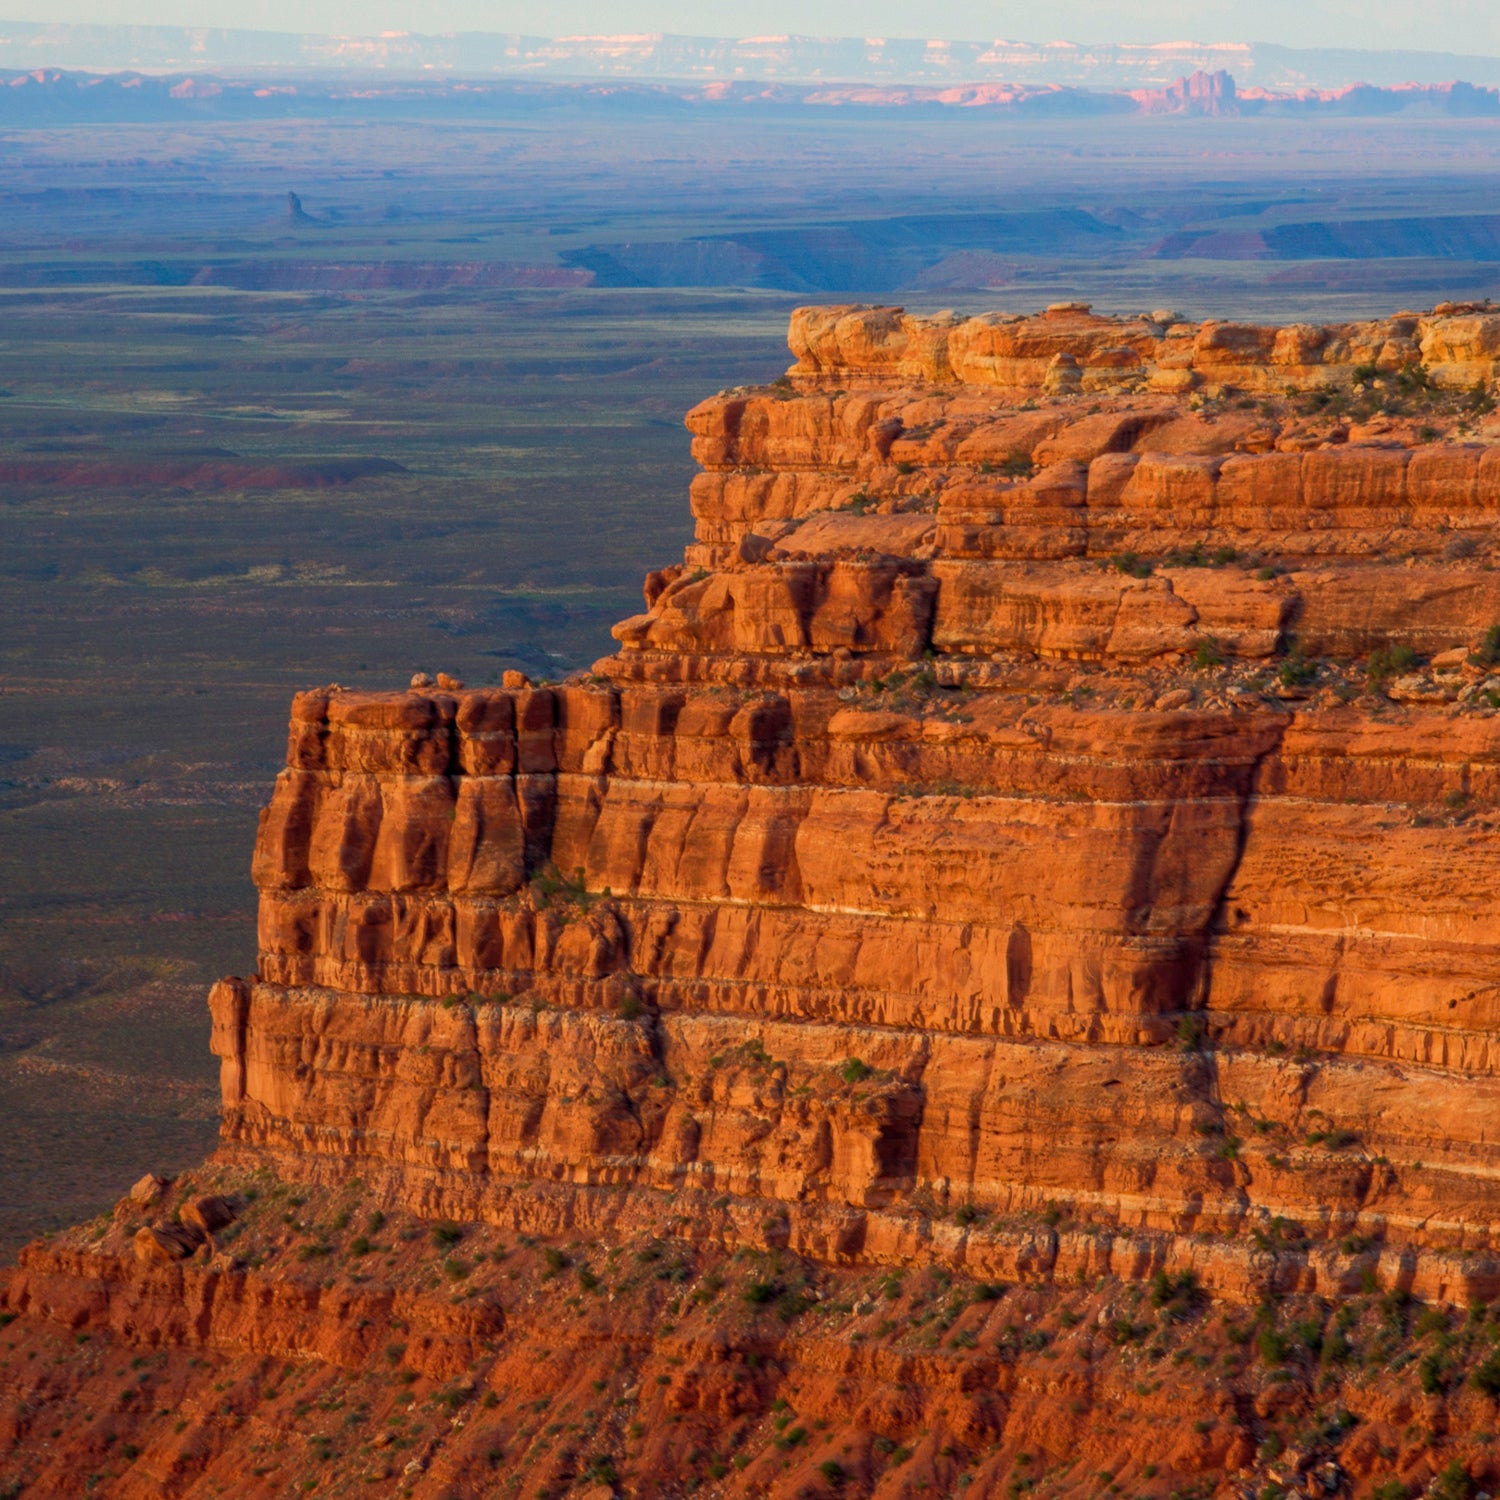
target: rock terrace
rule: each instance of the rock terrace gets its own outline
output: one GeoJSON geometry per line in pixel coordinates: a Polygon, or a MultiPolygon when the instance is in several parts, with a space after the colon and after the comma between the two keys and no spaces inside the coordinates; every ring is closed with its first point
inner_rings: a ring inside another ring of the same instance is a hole
{"type": "MultiPolygon", "coordinates": [[[[1500,1297],[1500,845],[1500,421],[1491,415],[1500,314],[1469,305],[1332,328],[1188,324],[1167,313],[1116,321],[1069,303],[1032,318],[919,319],[882,307],[805,308],[792,317],[792,370],[771,388],[726,392],[693,409],[696,538],[683,562],[648,577],[644,612],[616,626],[617,652],[567,683],[470,690],[446,677],[387,694],[320,689],[295,700],[287,758],[256,840],[260,968],[210,996],[225,1101],[219,1185],[239,1191],[259,1173],[329,1200],[357,1185],[390,1213],[481,1227],[471,1232],[775,1257],[815,1278],[929,1274],[1040,1288],[1114,1287],[1087,1315],[1107,1324],[1128,1287],[1248,1309],[1280,1299],[1398,1297],[1462,1306],[1500,1297]]],[[[251,1204],[205,1179],[172,1217],[139,1225],[140,1202],[75,1250],[31,1249],[4,1296],[18,1312],[103,1321],[128,1340],[119,1306],[204,1260],[236,1299],[281,1295],[214,1241],[251,1204]]],[[[454,1324],[426,1308],[451,1374],[511,1322],[454,1324]]],[[[1202,1448],[1197,1472],[1255,1471],[1255,1444],[1202,1448]]],[[[266,1349],[244,1310],[210,1344],[266,1349]]],[[[985,1488],[1019,1472],[1014,1441],[985,1488]]],[[[813,1493],[768,1477],[751,1493],[813,1493]]]]}

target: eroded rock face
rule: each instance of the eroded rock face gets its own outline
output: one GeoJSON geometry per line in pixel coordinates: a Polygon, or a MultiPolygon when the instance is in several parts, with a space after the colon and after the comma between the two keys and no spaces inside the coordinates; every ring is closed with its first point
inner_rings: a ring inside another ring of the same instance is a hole
{"type": "Polygon", "coordinates": [[[929,318],[907,315],[900,309],[856,306],[808,307],[793,313],[789,341],[796,359],[792,377],[838,390],[879,380],[1026,391],[1118,393],[1143,386],[1176,395],[1206,384],[1269,392],[1347,383],[1365,370],[1389,374],[1419,368],[1436,384],[1462,389],[1492,377],[1500,346],[1500,315],[1485,306],[1445,304],[1430,313],[1402,312],[1385,319],[1339,325],[1260,326],[1223,321],[1193,323],[1166,312],[1125,320],[1094,315],[1086,303],[1063,303],[1033,317],[990,314],[964,319],[948,313],[929,318]]]}
{"type": "MultiPolygon", "coordinates": [[[[714,1252],[793,1253],[840,1273],[906,1268],[1069,1287],[1086,1278],[1188,1278],[1231,1302],[1381,1291],[1458,1304],[1500,1296],[1500,840],[1500,453],[1486,424],[1500,316],[1462,307],[1331,329],[1107,320],[1072,304],[1032,319],[912,319],[895,309],[806,309],[793,316],[791,377],[771,389],[724,393],[693,410],[697,536],[683,564],[650,575],[644,612],[615,628],[619,651],[573,681],[468,690],[446,676],[400,693],[310,691],[295,699],[287,757],[256,839],[260,966],[209,997],[225,1107],[220,1166],[338,1190],[356,1180],[395,1211],[604,1243],[661,1232],[714,1252]]],[[[134,1233],[141,1277],[207,1259],[234,1209],[213,1193],[134,1233]]],[[[1232,1457],[1204,1444],[1204,1472],[1232,1457]]]]}
{"type": "MultiPolygon", "coordinates": [[[[600,1205],[637,1191],[700,1195],[785,1214],[790,1244],[813,1255],[897,1260],[927,1207],[1026,1214],[1060,1202],[1084,1222],[1162,1236],[1239,1236],[1287,1219],[1325,1247],[1355,1236],[1423,1253],[1435,1286],[1454,1287],[1447,1257],[1466,1254],[1465,1287],[1500,1290],[1497,1194],[1489,1119],[1497,1096],[1494,807],[1500,728],[1467,655],[1500,616],[1492,553],[1500,507],[1500,452],[1472,438],[1481,410],[1430,393],[1485,377],[1500,318],[1465,309],[1326,330],[1113,321],[1071,305],[1032,319],[920,320],[886,309],[806,309],[793,317],[790,388],[723,395],[693,411],[700,534],[686,568],[652,576],[646,613],[617,627],[620,653],[562,687],[302,695],[254,863],[262,894],[259,979],[215,991],[215,1047],[224,1061],[226,1147],[325,1172],[380,1165],[431,1210],[505,1221],[523,1184],[565,1183],[600,1205]],[[1401,376],[1443,428],[1419,445],[1350,440],[1350,422],[1325,406],[1163,395],[1162,369],[1256,391],[1401,376]],[[1392,646],[1459,659],[1398,709],[1350,665],[1392,646]],[[1068,357],[1086,394],[1043,396],[1068,357]]],[[[1198,1243],[1191,1257],[1207,1280],[1247,1296],[1242,1263],[1198,1243]]],[[[1352,1272],[1313,1256],[1272,1276],[1335,1290],[1352,1272]]]]}

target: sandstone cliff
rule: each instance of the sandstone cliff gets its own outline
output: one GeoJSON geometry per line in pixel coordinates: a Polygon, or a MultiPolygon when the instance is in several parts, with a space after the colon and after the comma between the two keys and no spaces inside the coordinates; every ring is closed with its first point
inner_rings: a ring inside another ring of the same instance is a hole
{"type": "MultiPolygon", "coordinates": [[[[60,1350],[55,1329],[164,1351],[163,1379],[212,1406],[180,1350],[210,1349],[221,1379],[261,1382],[213,1438],[149,1436],[113,1493],[208,1493],[229,1474],[286,1484],[287,1368],[360,1384],[368,1416],[390,1364],[493,1413],[494,1463],[454,1429],[396,1469],[369,1443],[355,1465],[422,1494],[509,1493],[524,1481],[663,1495],[706,1484],[737,1493],[1095,1493],[1125,1474],[1136,1493],[1421,1484],[1440,1472],[1454,1495],[1484,1480],[1500,1367],[1484,1306],[1500,1297],[1500,1006],[1494,830],[1500,793],[1500,449],[1488,424],[1500,315],[1465,306],[1328,329],[1110,320],[1071,303],[1034,318],[916,319],[889,308],[804,309],[792,318],[793,370],[773,388],[726,392],[693,410],[697,535],[684,564],[654,573],[612,656],[567,684],[304,692],[256,846],[260,968],[210,996],[224,1095],[223,1146],[207,1174],[25,1258],[3,1295],[61,1402],[124,1410],[108,1370],[60,1350]],[[572,1343],[558,1419],[591,1435],[542,1460],[532,1409],[557,1338],[572,1343]],[[262,1474],[240,1420],[277,1428],[280,1459],[262,1474]],[[460,1249],[431,1272],[423,1220],[460,1249]],[[1180,1399],[1209,1364],[1212,1411],[1180,1399]],[[1130,1427],[1163,1423],[1159,1449],[1130,1427]]],[[[60,1494],[73,1472],[23,1416],[0,1466],[60,1494]]]]}

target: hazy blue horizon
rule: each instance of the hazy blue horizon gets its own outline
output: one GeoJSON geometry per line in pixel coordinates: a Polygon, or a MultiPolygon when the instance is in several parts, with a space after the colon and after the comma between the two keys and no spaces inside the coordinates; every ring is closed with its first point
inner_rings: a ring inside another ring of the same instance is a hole
{"type": "Polygon", "coordinates": [[[221,27],[271,31],[376,33],[389,30],[434,33],[454,31],[522,32],[541,36],[670,32],[697,36],[818,35],[1047,42],[1257,42],[1299,47],[1441,51],[1472,54],[1500,51],[1500,8],[1488,0],[1181,0],[1140,0],[1122,7],[1117,0],[1055,0],[1041,25],[1031,4],[935,0],[918,7],[905,0],[872,0],[855,7],[826,0],[748,0],[732,9],[672,0],[634,0],[629,6],[604,0],[559,0],[544,7],[513,0],[233,0],[0,0],[0,21],[221,27]]]}

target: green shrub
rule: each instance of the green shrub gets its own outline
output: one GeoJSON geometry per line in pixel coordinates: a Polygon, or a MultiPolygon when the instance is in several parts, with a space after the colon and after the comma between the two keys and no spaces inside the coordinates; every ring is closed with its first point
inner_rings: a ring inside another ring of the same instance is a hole
{"type": "Polygon", "coordinates": [[[1447,1332],[1449,1321],[1446,1310],[1440,1307],[1428,1307],[1423,1309],[1416,1321],[1414,1331],[1418,1337],[1426,1337],[1433,1334],[1439,1334],[1447,1332]]]}
{"type": "Polygon", "coordinates": [[[608,1455],[600,1454],[592,1457],[585,1471],[585,1476],[597,1484],[613,1487],[619,1483],[619,1474],[613,1461],[608,1455]]]}
{"type": "Polygon", "coordinates": [[[1184,1271],[1174,1277],[1159,1269],[1152,1278],[1150,1284],[1150,1300],[1164,1322],[1170,1323],[1187,1318],[1204,1299],[1195,1275],[1191,1270],[1184,1271]]]}
{"type": "Polygon", "coordinates": [[[1371,653],[1367,663],[1367,677],[1372,685],[1379,686],[1393,678],[1409,673],[1418,663],[1418,656],[1411,647],[1403,643],[1391,643],[1371,653]]]}
{"type": "Polygon", "coordinates": [[[1478,1488],[1459,1459],[1454,1458],[1432,1482],[1426,1493],[1429,1500],[1471,1500],[1478,1488]]]}
{"type": "Polygon", "coordinates": [[[1449,1365],[1445,1357],[1439,1353],[1433,1352],[1424,1356],[1419,1363],[1419,1380],[1424,1393],[1430,1395],[1440,1395],[1446,1390],[1449,1365]]]}
{"type": "Polygon", "coordinates": [[[1351,1359],[1354,1353],[1353,1346],[1343,1331],[1336,1329],[1323,1337],[1320,1353],[1320,1360],[1325,1365],[1334,1365],[1346,1363],[1351,1359]]]}
{"type": "Polygon", "coordinates": [[[433,1243],[440,1248],[450,1248],[458,1244],[464,1238],[464,1232],[459,1226],[449,1221],[444,1221],[433,1226],[430,1232],[433,1243]]]}
{"type": "Polygon", "coordinates": [[[1489,667],[1500,665],[1500,623],[1490,626],[1481,644],[1471,655],[1471,660],[1474,664],[1489,667]]]}
{"type": "Polygon", "coordinates": [[[1316,662],[1305,657],[1299,648],[1294,648],[1277,666],[1277,677],[1282,686],[1290,688],[1307,686],[1315,680],[1318,674],[1318,666],[1316,662]]]}
{"type": "Polygon", "coordinates": [[[780,1291],[774,1302],[774,1309],[778,1318],[784,1323],[790,1323],[814,1306],[816,1301],[804,1291],[788,1288],[780,1291]]]}
{"type": "Polygon", "coordinates": [[[1179,1019],[1176,1026],[1176,1035],[1179,1045],[1185,1050],[1192,1050],[1198,1047],[1202,1039],[1202,1023],[1196,1015],[1184,1014],[1179,1019]]]}
{"type": "Polygon", "coordinates": [[[1483,1393],[1493,1399],[1500,1399],[1500,1350],[1496,1350],[1488,1355],[1474,1370],[1471,1375],[1471,1383],[1483,1393]]]}
{"type": "Polygon", "coordinates": [[[1262,1360],[1269,1365],[1278,1366],[1284,1364],[1288,1358],[1291,1350],[1290,1340],[1281,1332],[1273,1327],[1267,1326],[1261,1328],[1256,1337],[1257,1350],[1262,1360]]]}
{"type": "Polygon", "coordinates": [[[1221,643],[1216,637],[1208,636],[1198,640],[1195,650],[1193,664],[1197,670],[1208,670],[1224,666],[1226,659],[1225,651],[1221,643]]]}
{"type": "Polygon", "coordinates": [[[1413,1301],[1411,1292],[1401,1289],[1394,1289],[1381,1298],[1379,1306],[1386,1324],[1392,1331],[1404,1334],[1406,1331],[1410,1308],[1413,1301]]]}
{"type": "Polygon", "coordinates": [[[841,1077],[848,1083],[853,1084],[861,1081],[868,1077],[874,1070],[858,1058],[851,1058],[844,1064],[840,1070],[841,1077]]]}
{"type": "MultiPolygon", "coordinates": [[[[578,867],[571,878],[564,876],[555,865],[548,864],[531,880],[530,887],[537,905],[545,909],[555,900],[565,904],[576,905],[587,911],[597,897],[587,889],[584,871],[578,867]]],[[[700,568],[691,581],[708,576],[700,568]]]]}

